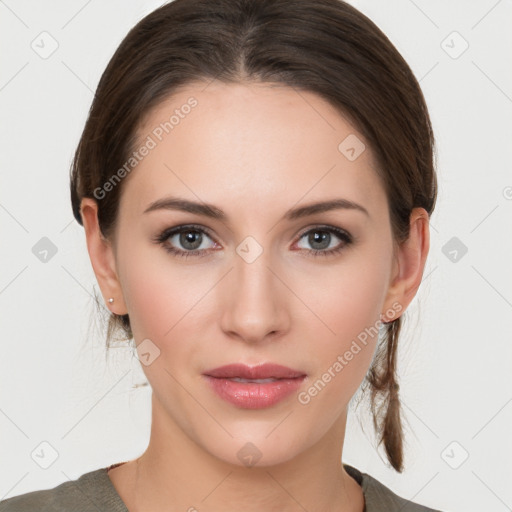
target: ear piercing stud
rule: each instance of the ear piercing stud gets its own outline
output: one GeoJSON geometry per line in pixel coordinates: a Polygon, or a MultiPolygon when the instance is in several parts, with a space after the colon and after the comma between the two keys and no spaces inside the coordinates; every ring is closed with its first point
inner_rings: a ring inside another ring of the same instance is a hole
{"type": "Polygon", "coordinates": [[[114,298],[109,298],[108,301],[109,303],[113,303],[114,302],[114,298]]]}

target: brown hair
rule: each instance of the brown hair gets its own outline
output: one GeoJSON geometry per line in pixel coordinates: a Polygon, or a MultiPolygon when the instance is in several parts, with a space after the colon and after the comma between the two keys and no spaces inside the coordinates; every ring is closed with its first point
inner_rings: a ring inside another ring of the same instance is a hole
{"type": "MultiPolygon", "coordinates": [[[[180,87],[201,80],[215,79],[228,83],[240,83],[249,80],[280,84],[315,93],[331,103],[356,127],[369,143],[378,163],[377,171],[386,191],[394,240],[397,244],[408,238],[411,210],[422,206],[431,216],[437,197],[437,181],[434,166],[434,137],[425,101],[418,83],[408,65],[390,41],[373,22],[352,6],[339,0],[175,0],[150,13],[131,29],[116,51],[102,75],[73,161],[70,179],[71,199],[74,217],[81,225],[80,204],[82,197],[96,198],[95,191],[110,179],[135,148],[137,130],[146,114],[180,87]]],[[[366,377],[372,391],[371,399],[373,419],[379,442],[383,442],[388,459],[397,472],[403,470],[402,428],[396,371],[396,351],[401,322],[400,316],[385,325],[384,341],[379,347],[366,377]]],[[[122,185],[122,181],[98,202],[98,219],[102,234],[108,238],[114,233],[122,185]]],[[[128,315],[118,316],[111,314],[108,327],[107,342],[119,327],[127,339],[132,338],[128,315]]]]}

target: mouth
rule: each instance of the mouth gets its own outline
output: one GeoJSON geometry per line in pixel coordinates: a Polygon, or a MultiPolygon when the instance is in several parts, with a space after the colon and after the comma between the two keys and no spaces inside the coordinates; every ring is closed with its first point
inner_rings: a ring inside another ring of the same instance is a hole
{"type": "Polygon", "coordinates": [[[276,380],[281,379],[290,379],[302,377],[306,375],[304,372],[273,363],[265,363],[253,366],[249,366],[245,364],[237,363],[214,368],[203,373],[205,375],[216,378],[233,379],[243,379],[251,381],[260,381],[270,379],[276,380]]]}
{"type": "Polygon", "coordinates": [[[239,408],[246,409],[260,409],[273,406],[294,392],[302,383],[307,375],[303,372],[280,365],[270,363],[266,363],[251,367],[243,364],[231,364],[209,370],[203,374],[211,388],[219,397],[239,408]]]}
{"type": "Polygon", "coordinates": [[[270,382],[275,382],[279,380],[284,380],[282,379],[275,378],[259,379],[248,379],[236,377],[226,379],[234,382],[251,383],[257,383],[262,384],[270,382]]]}

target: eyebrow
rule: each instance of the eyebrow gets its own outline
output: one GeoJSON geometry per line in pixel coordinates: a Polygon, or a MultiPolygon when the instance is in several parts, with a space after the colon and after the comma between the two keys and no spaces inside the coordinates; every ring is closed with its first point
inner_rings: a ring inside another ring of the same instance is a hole
{"type": "MultiPolygon", "coordinates": [[[[153,202],[145,209],[143,214],[158,210],[177,210],[204,216],[223,221],[227,221],[227,216],[225,212],[214,205],[206,203],[200,203],[180,198],[172,197],[166,197],[153,202]]],[[[352,201],[341,198],[337,198],[331,200],[313,203],[288,210],[283,217],[283,219],[290,221],[320,213],[340,209],[346,209],[359,211],[369,216],[368,210],[361,205],[352,201]]]]}

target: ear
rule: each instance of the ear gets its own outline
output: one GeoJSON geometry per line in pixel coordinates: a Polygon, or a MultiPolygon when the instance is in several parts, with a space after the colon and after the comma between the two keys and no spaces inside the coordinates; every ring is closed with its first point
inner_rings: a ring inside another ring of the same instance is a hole
{"type": "Polygon", "coordinates": [[[125,304],[119,279],[116,270],[116,266],[115,257],[111,242],[104,238],[99,228],[98,218],[97,214],[98,210],[97,202],[91,198],[83,198],[81,202],[81,214],[86,236],[87,247],[93,269],[107,307],[114,313],[118,315],[123,315],[127,313],[127,309],[125,304]],[[107,301],[111,297],[115,299],[112,304],[107,301]]]}
{"type": "Polygon", "coordinates": [[[413,208],[410,217],[410,231],[408,239],[396,246],[393,268],[382,315],[382,321],[387,322],[394,320],[400,315],[393,317],[386,316],[386,311],[397,311],[392,305],[398,303],[402,308],[398,311],[404,312],[416,294],[422,279],[424,268],[430,245],[429,219],[427,211],[423,208],[413,208]]]}

